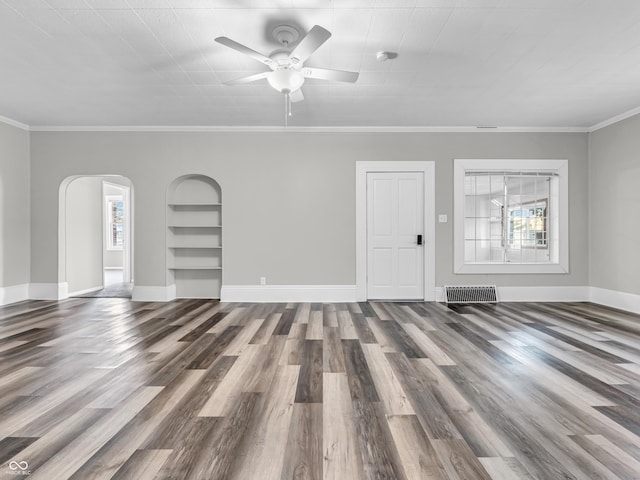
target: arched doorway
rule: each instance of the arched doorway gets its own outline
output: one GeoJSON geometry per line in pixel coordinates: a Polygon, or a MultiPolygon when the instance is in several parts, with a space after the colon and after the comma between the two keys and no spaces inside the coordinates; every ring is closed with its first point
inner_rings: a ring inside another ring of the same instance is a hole
{"type": "Polygon", "coordinates": [[[133,283],[133,232],[132,183],[128,178],[118,175],[77,175],[66,178],[61,184],[59,195],[59,281],[65,283],[70,296],[130,297],[133,283]]]}

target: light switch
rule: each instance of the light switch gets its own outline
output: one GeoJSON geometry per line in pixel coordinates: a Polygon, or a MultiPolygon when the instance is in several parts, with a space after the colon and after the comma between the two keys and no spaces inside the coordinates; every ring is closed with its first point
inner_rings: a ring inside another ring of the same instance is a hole
{"type": "Polygon", "coordinates": [[[446,214],[439,214],[438,219],[439,223],[447,223],[448,219],[446,214]]]}

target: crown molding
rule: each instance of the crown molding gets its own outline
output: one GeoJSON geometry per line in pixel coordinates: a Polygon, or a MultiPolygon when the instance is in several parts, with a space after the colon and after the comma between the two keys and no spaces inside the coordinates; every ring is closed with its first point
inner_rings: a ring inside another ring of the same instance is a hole
{"type": "Polygon", "coordinates": [[[485,126],[341,126],[322,126],[314,127],[292,126],[150,126],[45,126],[31,126],[7,117],[0,116],[0,122],[26,131],[37,132],[136,132],[140,133],[157,132],[169,133],[174,132],[196,133],[201,132],[226,133],[368,133],[591,133],[634,116],[640,114],[640,106],[631,110],[610,118],[590,127],[556,127],[534,126],[503,127],[485,126]]]}
{"type": "Polygon", "coordinates": [[[260,126],[239,127],[234,126],[33,126],[29,129],[35,132],[130,132],[143,133],[154,132],[177,133],[181,132],[190,133],[206,132],[221,133],[588,133],[590,128],[584,127],[461,127],[457,126],[443,127],[431,127],[409,126],[405,127],[389,126],[297,127],[260,126]]]}
{"type": "Polygon", "coordinates": [[[9,125],[26,131],[30,131],[30,127],[27,125],[7,117],[1,116],[0,117],[0,122],[9,125]]]}
{"type": "Polygon", "coordinates": [[[640,107],[638,107],[633,109],[613,117],[597,124],[593,126],[589,129],[589,133],[592,133],[596,131],[614,124],[632,117],[636,115],[640,114],[640,107]]]}

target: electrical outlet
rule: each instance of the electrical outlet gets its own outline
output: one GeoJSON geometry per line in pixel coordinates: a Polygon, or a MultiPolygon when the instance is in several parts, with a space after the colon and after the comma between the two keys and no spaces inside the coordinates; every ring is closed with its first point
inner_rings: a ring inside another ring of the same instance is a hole
{"type": "Polygon", "coordinates": [[[260,277],[259,282],[260,280],[260,285],[266,285],[266,277],[260,277]]]}
{"type": "Polygon", "coordinates": [[[448,219],[446,214],[440,214],[438,217],[439,224],[440,223],[447,223],[448,219]]]}

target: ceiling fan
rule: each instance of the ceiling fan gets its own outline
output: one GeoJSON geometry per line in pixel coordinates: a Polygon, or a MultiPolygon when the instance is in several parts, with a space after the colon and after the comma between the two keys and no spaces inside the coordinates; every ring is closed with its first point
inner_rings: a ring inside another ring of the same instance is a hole
{"type": "Polygon", "coordinates": [[[323,27],[316,25],[304,36],[292,50],[288,47],[297,41],[300,35],[297,29],[289,25],[281,25],[275,27],[272,32],[274,37],[283,47],[274,51],[268,57],[227,37],[217,37],[215,41],[246,55],[268,66],[271,70],[225,82],[223,84],[231,86],[250,83],[266,78],[269,84],[277,91],[285,95],[285,105],[287,115],[291,115],[290,102],[297,102],[304,99],[301,88],[306,78],[355,83],[360,73],[339,70],[304,67],[304,62],[321,46],[331,37],[331,33],[323,27]]]}

